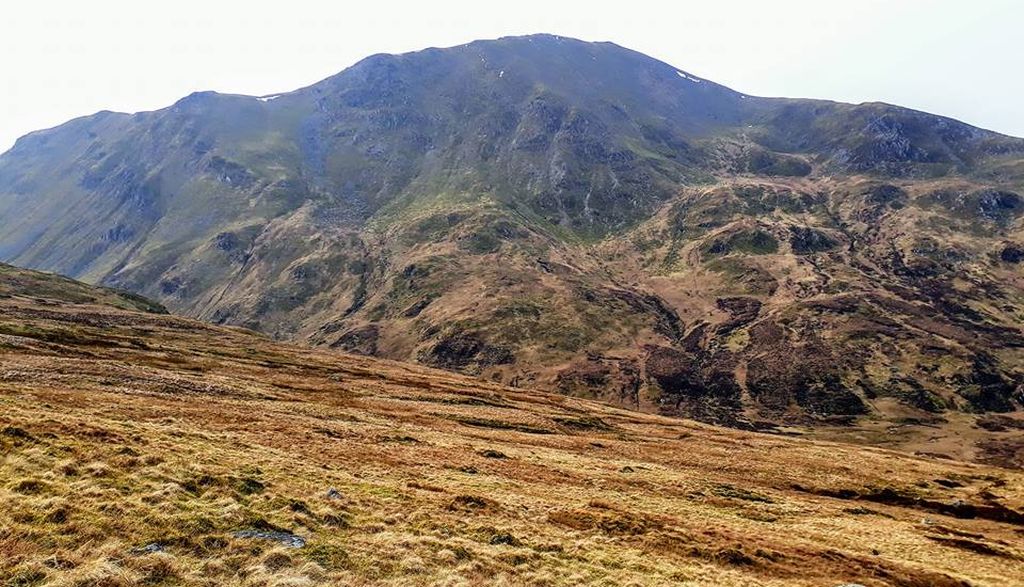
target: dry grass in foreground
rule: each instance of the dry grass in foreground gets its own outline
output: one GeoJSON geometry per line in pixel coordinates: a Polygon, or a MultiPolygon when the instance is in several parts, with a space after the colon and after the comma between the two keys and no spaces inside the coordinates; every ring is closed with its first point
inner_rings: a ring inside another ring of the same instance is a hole
{"type": "Polygon", "coordinates": [[[256,585],[836,585],[848,582],[909,587],[1024,584],[1024,475],[1016,471],[918,457],[875,449],[752,434],[634,413],[584,401],[500,387],[436,371],[276,344],[248,332],[213,327],[174,317],[130,312],[103,306],[29,299],[6,293],[0,304],[0,586],[256,585]]]}

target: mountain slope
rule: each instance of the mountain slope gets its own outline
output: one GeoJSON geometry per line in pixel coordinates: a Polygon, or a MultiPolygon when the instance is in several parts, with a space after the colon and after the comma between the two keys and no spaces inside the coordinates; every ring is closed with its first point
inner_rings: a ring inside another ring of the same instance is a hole
{"type": "Polygon", "coordinates": [[[967,413],[1014,411],[1024,402],[1020,320],[1024,314],[1020,262],[1024,257],[1024,141],[900,107],[749,97],[616,45],[537,35],[399,55],[377,55],[308,88],[266,99],[199,92],[161,111],[131,115],[103,113],[27,136],[0,158],[0,259],[139,292],[188,315],[294,339],[619,402],[628,406],[740,426],[860,424],[883,427],[905,420],[940,426],[967,413]]]}
{"type": "Polygon", "coordinates": [[[105,292],[66,282],[76,293],[24,284],[52,281],[52,277],[6,268],[0,279],[0,383],[0,582],[7,585],[519,584],[578,585],[582,584],[808,586],[849,582],[870,586],[1012,586],[1024,572],[1024,476],[1018,471],[925,458],[895,452],[722,429],[539,392],[519,390],[421,367],[276,343],[254,333],[167,315],[125,310],[105,292]]]}
{"type": "Polygon", "coordinates": [[[107,288],[92,286],[58,275],[26,270],[0,263],[0,298],[25,297],[44,303],[93,304],[135,311],[157,313],[168,313],[162,306],[145,298],[126,292],[107,288]]]}

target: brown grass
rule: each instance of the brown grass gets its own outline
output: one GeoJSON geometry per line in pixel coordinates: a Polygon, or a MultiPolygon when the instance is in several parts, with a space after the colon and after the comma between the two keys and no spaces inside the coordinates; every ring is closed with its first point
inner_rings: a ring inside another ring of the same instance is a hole
{"type": "Polygon", "coordinates": [[[1020,585],[1024,576],[1024,527],[1010,513],[1024,509],[1024,476],[1020,472],[857,447],[740,432],[636,413],[575,399],[508,388],[413,366],[276,344],[245,331],[217,328],[169,316],[145,315],[86,305],[38,308],[28,299],[0,299],[0,325],[6,326],[0,347],[0,586],[279,585],[834,585],[850,582],[871,586],[1020,585]],[[291,533],[306,540],[296,549],[272,540],[234,537],[241,530],[291,533]]]}

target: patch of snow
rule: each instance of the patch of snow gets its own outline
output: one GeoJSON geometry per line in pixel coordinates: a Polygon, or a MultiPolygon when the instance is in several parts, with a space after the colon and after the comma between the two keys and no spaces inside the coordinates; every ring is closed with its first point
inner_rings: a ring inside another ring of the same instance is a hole
{"type": "Polygon", "coordinates": [[[276,95],[272,95],[260,97],[257,98],[262,102],[268,102],[280,97],[283,94],[278,94],[276,95]]]}
{"type": "Polygon", "coordinates": [[[700,83],[703,81],[702,80],[691,76],[681,71],[676,70],[677,76],[678,75],[682,78],[686,79],[695,83],[700,83]]]}

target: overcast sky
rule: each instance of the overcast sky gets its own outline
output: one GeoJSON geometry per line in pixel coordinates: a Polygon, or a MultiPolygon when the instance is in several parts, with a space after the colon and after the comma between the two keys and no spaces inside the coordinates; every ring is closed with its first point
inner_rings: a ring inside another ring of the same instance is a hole
{"type": "Polygon", "coordinates": [[[570,2],[553,0],[374,2],[313,1],[137,0],[11,0],[0,9],[0,151],[6,150],[19,135],[104,109],[130,112],[164,107],[192,91],[204,90],[261,95],[290,90],[322,79],[373,53],[406,51],[515,34],[547,32],[589,40],[616,42],[743,92],[757,95],[825,98],[853,102],[879,100],[950,116],[1007,134],[1024,137],[1024,2],[1017,0],[760,0],[570,2]]]}

